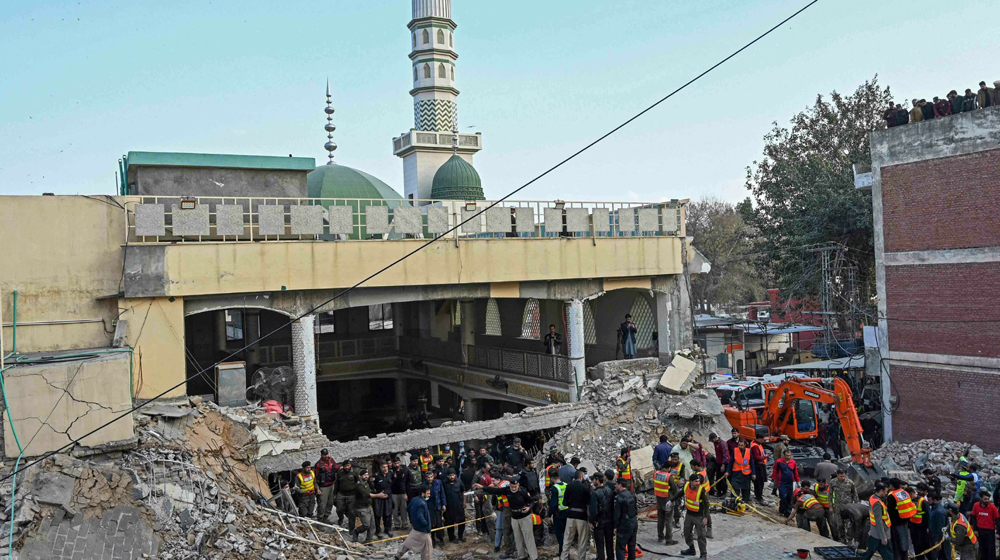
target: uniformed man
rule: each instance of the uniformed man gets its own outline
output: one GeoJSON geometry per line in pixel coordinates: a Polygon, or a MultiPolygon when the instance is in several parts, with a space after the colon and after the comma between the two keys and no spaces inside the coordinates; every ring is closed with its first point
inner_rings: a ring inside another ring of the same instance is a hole
{"type": "Polygon", "coordinates": [[[697,536],[698,551],[702,559],[707,558],[707,533],[709,504],[708,493],[705,489],[703,477],[698,473],[694,473],[683,486],[681,492],[675,495],[674,500],[684,500],[686,512],[683,531],[684,539],[689,548],[681,552],[681,554],[691,556],[695,555],[695,536],[697,536]]]}
{"type": "Polygon", "coordinates": [[[950,502],[945,508],[949,518],[949,535],[952,546],[958,551],[958,556],[960,560],[976,560],[977,556],[977,537],[975,533],[964,514],[960,513],[960,506],[950,502]]]}
{"type": "Polygon", "coordinates": [[[847,543],[847,535],[843,532],[842,513],[847,505],[860,502],[857,492],[855,484],[847,478],[846,473],[843,469],[838,469],[836,476],[830,483],[830,495],[832,511],[832,518],[831,529],[834,538],[843,543],[847,543]]]}
{"type": "Polygon", "coordinates": [[[887,488],[881,481],[874,484],[874,494],[870,497],[869,532],[866,552],[861,556],[861,560],[870,560],[875,553],[879,553],[884,560],[892,560],[894,556],[890,542],[891,538],[890,532],[891,523],[884,500],[887,494],[887,488]]]}
{"type": "Polygon", "coordinates": [[[349,529],[353,529],[355,524],[355,508],[357,484],[360,479],[358,475],[353,469],[352,461],[349,458],[341,463],[341,469],[338,471],[335,486],[336,498],[335,503],[339,524],[349,529]]]}
{"type": "Polygon", "coordinates": [[[565,528],[568,515],[568,509],[564,502],[564,500],[567,483],[561,480],[553,484],[550,490],[548,510],[552,518],[552,530],[557,538],[559,554],[561,555],[563,550],[565,528]]]}
{"type": "Polygon", "coordinates": [[[616,560],[625,560],[627,550],[628,560],[635,560],[636,556],[637,512],[637,506],[635,498],[629,488],[631,481],[620,477],[616,483],[617,492],[613,514],[613,520],[616,531],[616,560]]]}
{"type": "Polygon", "coordinates": [[[801,488],[795,492],[795,499],[791,513],[785,522],[789,524],[794,517],[796,519],[798,527],[806,531],[810,531],[810,521],[816,522],[818,528],[821,536],[829,538],[829,532],[826,520],[826,514],[824,508],[811,492],[813,491],[801,488]]]}
{"type": "Polygon", "coordinates": [[[819,480],[812,486],[813,494],[823,508],[825,519],[828,527],[832,526],[832,503],[831,492],[828,481],[819,480]]]}
{"type": "Polygon", "coordinates": [[[627,484],[630,490],[632,489],[632,478],[630,456],[630,451],[627,447],[621,449],[620,455],[616,462],[617,478],[623,480],[627,481],[627,484]]]}
{"type": "Polygon", "coordinates": [[[434,457],[431,453],[429,448],[425,448],[420,455],[419,460],[420,469],[421,473],[426,473],[431,467],[434,462],[434,457]]]}
{"type": "Polygon", "coordinates": [[[611,560],[615,559],[614,544],[614,523],[613,519],[614,497],[613,481],[606,481],[603,473],[597,472],[592,478],[595,489],[591,495],[590,516],[597,553],[597,560],[611,560]]]}
{"type": "Polygon", "coordinates": [[[352,528],[351,534],[353,538],[354,542],[358,542],[361,533],[366,533],[365,543],[373,541],[374,529],[374,516],[372,508],[372,498],[378,498],[383,499],[388,497],[388,494],[382,493],[372,493],[369,474],[368,470],[363,470],[356,485],[356,496],[354,506],[356,514],[360,524],[357,528],[352,528]]]}
{"type": "Polygon", "coordinates": [[[298,508],[299,516],[304,517],[312,517],[316,504],[316,478],[311,468],[311,464],[308,460],[302,463],[302,468],[295,478],[295,487],[298,498],[298,508]]]}
{"type": "Polygon", "coordinates": [[[670,469],[677,467],[677,462],[668,460],[666,464],[662,465],[659,470],[655,471],[653,477],[654,489],[657,505],[657,540],[669,545],[678,544],[673,538],[672,516],[673,512],[673,504],[670,500],[671,495],[676,491],[672,483],[674,476],[670,469]]]}

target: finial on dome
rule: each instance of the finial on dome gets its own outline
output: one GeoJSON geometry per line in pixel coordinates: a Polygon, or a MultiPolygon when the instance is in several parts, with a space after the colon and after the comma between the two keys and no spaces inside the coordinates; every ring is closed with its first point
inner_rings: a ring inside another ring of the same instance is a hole
{"type": "Polygon", "coordinates": [[[459,142],[459,133],[458,129],[457,124],[453,124],[452,132],[453,132],[452,140],[453,148],[453,154],[457,154],[459,142]]]}
{"type": "Polygon", "coordinates": [[[337,144],[332,141],[332,133],[336,130],[336,126],[332,122],[332,114],[335,112],[332,106],[332,100],[331,96],[329,79],[328,77],[326,88],[326,101],[327,105],[324,112],[327,114],[327,123],[324,128],[328,133],[328,141],[324,144],[324,148],[328,151],[328,165],[334,164],[333,157],[333,153],[337,148],[337,144]]]}

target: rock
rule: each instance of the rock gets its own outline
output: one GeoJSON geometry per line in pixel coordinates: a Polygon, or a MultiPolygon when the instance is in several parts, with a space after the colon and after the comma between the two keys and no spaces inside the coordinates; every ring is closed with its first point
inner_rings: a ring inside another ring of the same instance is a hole
{"type": "Polygon", "coordinates": [[[233,523],[236,519],[237,518],[235,514],[231,513],[230,513],[228,514],[227,514],[223,522],[223,523],[228,524],[229,524],[233,523]]]}
{"type": "Polygon", "coordinates": [[[64,505],[68,505],[72,502],[73,496],[73,490],[76,479],[59,472],[44,472],[39,474],[35,482],[34,487],[36,490],[36,499],[40,503],[59,506],[64,505]]]}

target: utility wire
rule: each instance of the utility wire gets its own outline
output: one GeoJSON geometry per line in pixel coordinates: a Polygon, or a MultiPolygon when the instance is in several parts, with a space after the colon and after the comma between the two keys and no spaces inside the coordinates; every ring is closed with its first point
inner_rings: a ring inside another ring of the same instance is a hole
{"type": "Polygon", "coordinates": [[[460,228],[464,224],[479,217],[483,213],[501,203],[559,168],[647,113],[753,45],[799,15],[820,0],[813,0],[769,29],[671,92],[562,160],[527,182],[456,225],[351,286],[262,336],[256,341],[247,345],[212,365],[194,374],[150,399],[134,406],[129,410],[97,427],[80,437],[55,450],[51,451],[0,479],[0,483],[17,474],[74,445],[78,442],[152,402],[185,385],[188,381],[205,374],[217,365],[238,355],[295,322],[345,295],[415,254],[460,228]]]}

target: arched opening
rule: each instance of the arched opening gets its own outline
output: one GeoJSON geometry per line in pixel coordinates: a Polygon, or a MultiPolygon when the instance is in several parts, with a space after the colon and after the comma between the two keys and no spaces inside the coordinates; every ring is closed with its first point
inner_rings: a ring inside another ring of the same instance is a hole
{"type": "Polygon", "coordinates": [[[446,43],[445,42],[445,38],[443,30],[438,29],[437,34],[437,43],[442,44],[446,43]]]}
{"type": "Polygon", "coordinates": [[[451,33],[449,33],[449,46],[453,47],[454,46],[453,39],[453,34],[451,33]]]}
{"type": "Polygon", "coordinates": [[[485,329],[484,334],[494,336],[502,336],[501,322],[498,304],[494,298],[490,298],[487,303],[485,321],[485,329]]]}
{"type": "Polygon", "coordinates": [[[451,68],[451,78],[454,82],[455,78],[455,69],[453,65],[451,68]]]}
{"type": "Polygon", "coordinates": [[[430,37],[429,33],[427,29],[422,30],[422,40],[423,44],[428,44],[430,41],[430,37]]]}
{"type": "Polygon", "coordinates": [[[653,340],[652,336],[653,332],[656,328],[655,319],[647,298],[642,295],[636,295],[630,312],[633,322],[636,326],[636,345],[639,350],[647,350],[653,347],[653,340]]]}
{"type": "Polygon", "coordinates": [[[540,314],[539,303],[537,299],[531,298],[526,301],[522,319],[521,338],[537,340],[541,338],[540,319],[540,314]]]}
{"type": "Polygon", "coordinates": [[[417,44],[416,33],[412,34],[412,47],[415,48],[417,44]]]}
{"type": "Polygon", "coordinates": [[[415,65],[413,68],[413,80],[416,81],[418,80],[418,71],[415,65]]]}
{"type": "Polygon", "coordinates": [[[447,79],[447,73],[445,65],[443,63],[439,63],[438,76],[439,78],[443,79],[447,79]]]}
{"type": "Polygon", "coordinates": [[[593,345],[597,344],[597,337],[593,311],[591,302],[586,300],[583,304],[584,330],[584,339],[585,345],[593,345]]]}
{"type": "Polygon", "coordinates": [[[431,78],[431,72],[429,64],[425,63],[423,67],[423,76],[426,80],[427,79],[431,78]]]}

